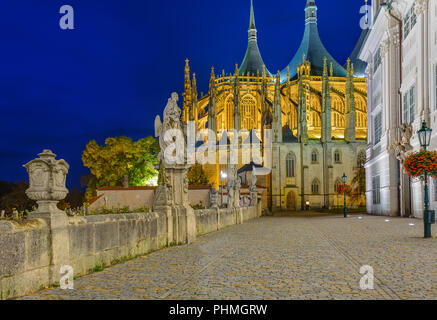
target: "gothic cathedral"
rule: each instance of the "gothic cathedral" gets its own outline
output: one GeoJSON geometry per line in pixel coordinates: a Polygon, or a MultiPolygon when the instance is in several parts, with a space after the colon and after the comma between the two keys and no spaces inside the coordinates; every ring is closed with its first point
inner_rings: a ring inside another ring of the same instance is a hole
{"type": "MultiPolygon", "coordinates": [[[[367,90],[362,63],[353,54],[343,67],[326,50],[319,37],[317,21],[317,7],[314,0],[307,0],[305,11],[305,30],[301,45],[288,66],[276,74],[271,74],[264,63],[258,47],[253,3],[251,3],[248,45],[246,54],[241,65],[236,65],[234,73],[217,75],[212,68],[208,95],[198,97],[195,74],[191,77],[188,59],[185,68],[185,90],[183,96],[183,121],[195,121],[197,129],[210,129],[217,133],[218,140],[222,140],[229,130],[246,131],[248,139],[262,142],[264,129],[272,129],[272,172],[266,177],[257,181],[265,189],[264,206],[273,211],[285,210],[294,211],[304,210],[306,206],[331,209],[343,204],[343,196],[337,194],[337,187],[343,184],[342,177],[346,173],[348,184],[360,192],[360,170],[366,160],[367,122],[367,90]],[[260,134],[254,137],[254,131],[260,134]]],[[[220,172],[227,169],[220,165],[205,165],[211,182],[220,185],[220,172]]],[[[350,198],[354,206],[365,206],[364,189],[362,193],[350,198]]],[[[239,164],[240,174],[252,168],[239,164]]]]}

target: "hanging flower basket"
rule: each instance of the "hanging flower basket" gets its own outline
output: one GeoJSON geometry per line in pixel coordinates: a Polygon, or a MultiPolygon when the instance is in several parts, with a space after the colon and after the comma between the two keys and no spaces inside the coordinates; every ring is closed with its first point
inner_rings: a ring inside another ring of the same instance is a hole
{"type": "Polygon", "coordinates": [[[437,178],[437,151],[428,151],[422,150],[422,151],[414,153],[410,155],[405,159],[404,164],[404,168],[407,173],[410,177],[418,178],[424,181],[425,173],[432,177],[437,178]]]}
{"type": "Polygon", "coordinates": [[[352,189],[352,187],[348,185],[339,185],[336,190],[337,194],[342,195],[345,193],[349,196],[353,194],[352,189]]]}

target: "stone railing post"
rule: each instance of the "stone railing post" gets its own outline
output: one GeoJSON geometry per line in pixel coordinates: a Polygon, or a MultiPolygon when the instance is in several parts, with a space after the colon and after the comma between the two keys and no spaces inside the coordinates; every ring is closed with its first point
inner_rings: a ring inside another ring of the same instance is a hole
{"type": "Polygon", "coordinates": [[[24,165],[29,175],[29,189],[25,192],[29,198],[36,201],[38,206],[37,210],[28,214],[28,219],[41,219],[45,221],[50,230],[51,238],[51,253],[50,282],[53,283],[59,280],[59,271],[61,266],[69,264],[69,244],[68,221],[67,214],[56,207],[58,202],[64,199],[68,193],[66,186],[66,177],[68,173],[69,167],[68,163],[63,160],[56,160],[56,155],[49,150],[45,150],[39,154],[39,158],[35,159],[24,165]]]}

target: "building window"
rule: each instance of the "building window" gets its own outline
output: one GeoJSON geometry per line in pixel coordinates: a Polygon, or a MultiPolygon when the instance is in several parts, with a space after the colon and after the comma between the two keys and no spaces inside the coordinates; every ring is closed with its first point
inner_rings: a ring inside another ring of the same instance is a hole
{"type": "Polygon", "coordinates": [[[289,153],[286,159],[286,177],[289,178],[295,177],[295,164],[296,162],[295,157],[293,153],[289,153]]]}
{"type": "Polygon", "coordinates": [[[381,56],[381,50],[379,47],[374,56],[374,72],[376,72],[381,64],[382,59],[381,56]]]}
{"type": "Polygon", "coordinates": [[[380,184],[380,176],[375,176],[377,177],[373,177],[372,182],[372,186],[373,192],[372,190],[373,196],[373,203],[374,205],[378,205],[381,203],[380,184]]]}
{"type": "Polygon", "coordinates": [[[404,39],[406,39],[410,32],[414,27],[417,21],[417,17],[415,13],[415,6],[413,3],[413,5],[407,13],[404,19],[404,39]]]}
{"type": "Polygon", "coordinates": [[[315,150],[314,150],[311,155],[311,162],[314,163],[318,163],[318,152],[315,150]]]}
{"type": "Polygon", "coordinates": [[[317,179],[313,180],[313,181],[311,185],[311,190],[312,194],[319,194],[319,183],[318,179],[317,179]]]}
{"type": "Polygon", "coordinates": [[[340,151],[336,150],[334,154],[334,162],[337,163],[341,163],[341,155],[340,151]]]}
{"type": "Polygon", "coordinates": [[[227,116],[227,129],[230,130],[234,129],[234,124],[233,120],[234,116],[234,104],[233,97],[232,95],[228,97],[226,102],[227,116]]]}
{"type": "Polygon", "coordinates": [[[242,117],[242,129],[251,130],[255,128],[255,113],[256,103],[254,99],[250,96],[246,96],[242,99],[241,103],[242,117]]]}
{"type": "Polygon", "coordinates": [[[382,133],[382,112],[379,112],[374,118],[374,134],[375,144],[377,144],[381,141],[382,133]]]}
{"type": "Polygon", "coordinates": [[[416,100],[415,93],[415,86],[413,86],[404,94],[403,99],[404,99],[403,104],[403,122],[406,123],[413,123],[415,118],[415,111],[416,103],[415,98],[416,100]]]}

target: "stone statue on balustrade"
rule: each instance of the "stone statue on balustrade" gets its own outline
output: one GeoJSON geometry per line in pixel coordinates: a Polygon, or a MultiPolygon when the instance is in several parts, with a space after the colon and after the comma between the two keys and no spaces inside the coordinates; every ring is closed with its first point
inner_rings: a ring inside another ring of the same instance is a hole
{"type": "Polygon", "coordinates": [[[251,183],[249,188],[250,196],[250,206],[256,206],[258,202],[258,193],[256,185],[257,181],[257,175],[255,166],[253,166],[253,168],[251,178],[251,183]]]}
{"type": "Polygon", "coordinates": [[[238,173],[237,166],[235,165],[229,165],[228,172],[228,179],[226,187],[228,194],[228,202],[227,207],[230,208],[238,208],[240,205],[240,196],[241,182],[239,176],[238,178],[238,173]]]}
{"type": "Polygon", "coordinates": [[[209,193],[210,204],[210,208],[215,209],[219,207],[218,200],[218,192],[215,188],[213,183],[211,186],[211,189],[209,193]]]}
{"type": "Polygon", "coordinates": [[[183,130],[183,125],[181,119],[181,109],[179,108],[177,103],[179,98],[177,93],[172,93],[171,98],[169,98],[167,105],[164,110],[163,121],[162,123],[159,114],[155,120],[155,137],[159,137],[160,152],[158,156],[159,165],[173,165],[177,164],[182,165],[186,163],[186,141],[183,130]]]}

